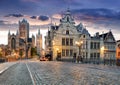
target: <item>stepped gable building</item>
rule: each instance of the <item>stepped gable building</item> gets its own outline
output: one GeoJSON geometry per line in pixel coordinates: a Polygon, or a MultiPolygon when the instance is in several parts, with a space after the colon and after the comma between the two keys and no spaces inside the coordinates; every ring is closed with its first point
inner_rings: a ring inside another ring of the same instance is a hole
{"type": "Polygon", "coordinates": [[[57,58],[64,59],[73,59],[73,56],[75,56],[77,57],[78,55],[81,56],[83,61],[81,62],[94,63],[100,63],[106,61],[105,63],[108,64],[115,64],[116,57],[115,56],[115,40],[113,35],[111,31],[107,32],[109,33],[102,34],[96,33],[96,35],[92,37],[84,25],[81,23],[76,26],[73,17],[71,15],[70,10],[67,10],[63,17],[60,20],[60,24],[58,25],[51,25],[50,29],[48,29],[47,35],[45,37],[45,46],[46,54],[48,54],[52,55],[53,60],[56,60],[57,58]]]}
{"type": "Polygon", "coordinates": [[[35,38],[33,34],[32,38],[29,38],[29,22],[28,24],[27,20],[23,19],[22,21],[19,21],[19,30],[17,30],[16,34],[13,33],[11,34],[9,29],[8,38],[8,45],[9,49],[11,52],[12,54],[13,51],[17,53],[17,55],[20,55],[19,58],[30,58],[31,56],[31,47],[34,47],[35,45],[35,38]]]}

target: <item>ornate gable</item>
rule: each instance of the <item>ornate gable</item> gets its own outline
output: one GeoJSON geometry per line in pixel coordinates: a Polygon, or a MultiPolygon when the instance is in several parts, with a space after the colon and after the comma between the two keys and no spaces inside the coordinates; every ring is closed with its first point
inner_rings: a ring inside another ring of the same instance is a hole
{"type": "Polygon", "coordinates": [[[72,17],[69,9],[68,9],[64,16],[60,21],[61,24],[66,23],[75,24],[73,17],[72,17]]]}
{"type": "Polygon", "coordinates": [[[109,31],[106,36],[105,39],[106,42],[115,42],[115,39],[111,31],[109,31]]]}

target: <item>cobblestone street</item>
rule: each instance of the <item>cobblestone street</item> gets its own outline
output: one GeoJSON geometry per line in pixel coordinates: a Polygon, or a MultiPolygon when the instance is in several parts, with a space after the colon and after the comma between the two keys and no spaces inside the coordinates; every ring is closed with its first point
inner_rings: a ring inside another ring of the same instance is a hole
{"type": "Polygon", "coordinates": [[[36,62],[38,63],[34,62],[30,63],[29,61],[28,66],[30,69],[35,80],[36,85],[119,85],[120,83],[120,68],[111,66],[95,65],[89,65],[79,64],[63,62],[36,62]]]}
{"type": "Polygon", "coordinates": [[[0,85],[32,85],[32,82],[27,68],[25,63],[23,62],[19,62],[21,63],[18,63],[12,66],[0,75],[0,85]]]}
{"type": "Polygon", "coordinates": [[[97,65],[80,64],[65,62],[47,61],[46,62],[32,61],[22,61],[18,63],[13,65],[6,70],[6,71],[1,74],[0,75],[0,85],[35,85],[119,85],[120,83],[120,67],[113,66],[109,66],[97,65]]]}

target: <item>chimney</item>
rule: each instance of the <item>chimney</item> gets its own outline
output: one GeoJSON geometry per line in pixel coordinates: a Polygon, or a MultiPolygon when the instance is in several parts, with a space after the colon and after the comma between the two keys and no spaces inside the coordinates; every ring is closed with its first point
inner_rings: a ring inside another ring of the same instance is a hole
{"type": "Polygon", "coordinates": [[[97,32],[96,35],[96,37],[99,37],[99,32],[97,32]]]}

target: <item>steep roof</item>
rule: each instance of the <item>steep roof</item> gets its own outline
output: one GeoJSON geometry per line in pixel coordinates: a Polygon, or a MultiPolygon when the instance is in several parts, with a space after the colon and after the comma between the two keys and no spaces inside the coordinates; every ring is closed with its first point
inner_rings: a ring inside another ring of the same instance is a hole
{"type": "Polygon", "coordinates": [[[54,30],[58,30],[59,26],[51,26],[51,29],[54,30]]]}
{"type": "Polygon", "coordinates": [[[105,39],[108,33],[103,34],[99,35],[99,37],[103,37],[103,39],[105,39]]]}

